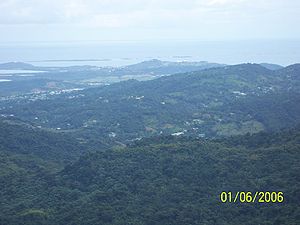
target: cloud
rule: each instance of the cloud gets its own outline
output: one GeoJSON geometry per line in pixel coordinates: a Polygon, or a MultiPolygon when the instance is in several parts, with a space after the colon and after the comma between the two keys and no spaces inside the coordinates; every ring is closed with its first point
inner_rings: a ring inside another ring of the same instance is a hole
{"type": "Polygon", "coordinates": [[[183,37],[192,38],[231,37],[240,38],[274,36],[300,36],[299,31],[295,29],[300,22],[299,12],[300,8],[300,1],[295,0],[182,0],[0,0],[0,28],[2,35],[0,39],[6,40],[22,38],[21,33],[33,39],[56,39],[54,40],[75,38],[82,39],[95,39],[116,37],[120,39],[124,37],[130,39],[150,37],[183,37]]]}
{"type": "Polygon", "coordinates": [[[25,0],[2,0],[0,4],[0,24],[42,24],[69,23],[78,24],[82,23],[86,24],[90,22],[105,27],[110,26],[114,27],[121,26],[126,26],[132,24],[143,24],[143,22],[159,17],[172,21],[177,16],[183,19],[191,12],[191,16],[195,16],[200,15],[207,11],[211,12],[216,11],[232,11],[236,10],[247,1],[243,0],[159,0],[25,0]],[[192,14],[197,11],[199,14],[192,14]]]}

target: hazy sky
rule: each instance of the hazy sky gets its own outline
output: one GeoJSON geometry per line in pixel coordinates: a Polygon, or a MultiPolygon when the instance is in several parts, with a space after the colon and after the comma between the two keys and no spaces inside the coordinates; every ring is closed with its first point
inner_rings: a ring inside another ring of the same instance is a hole
{"type": "Polygon", "coordinates": [[[300,38],[300,25],[300,0],[294,0],[0,0],[0,42],[15,42],[56,41],[117,40],[146,40],[193,39],[208,40],[271,38],[300,38]]]}

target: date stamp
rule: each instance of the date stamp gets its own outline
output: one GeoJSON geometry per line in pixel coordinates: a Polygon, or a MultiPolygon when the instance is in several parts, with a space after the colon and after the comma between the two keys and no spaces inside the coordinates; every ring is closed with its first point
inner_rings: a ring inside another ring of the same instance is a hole
{"type": "Polygon", "coordinates": [[[261,191],[253,192],[242,192],[244,191],[238,192],[225,192],[225,191],[220,193],[220,201],[223,203],[280,203],[284,202],[284,193],[282,192],[265,192],[261,191]]]}

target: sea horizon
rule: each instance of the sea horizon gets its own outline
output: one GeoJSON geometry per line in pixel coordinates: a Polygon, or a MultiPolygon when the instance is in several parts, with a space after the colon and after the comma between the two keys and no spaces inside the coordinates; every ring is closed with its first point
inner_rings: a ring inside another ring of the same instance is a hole
{"type": "Polygon", "coordinates": [[[11,62],[23,62],[32,64],[36,66],[73,66],[78,65],[107,66],[123,66],[153,59],[168,61],[204,61],[227,64],[254,63],[273,63],[285,66],[299,62],[300,56],[300,39],[287,40],[272,40],[263,39],[259,40],[246,40],[206,41],[189,40],[155,41],[92,41],[84,43],[82,42],[70,42],[20,43],[0,43],[0,63],[11,62]]]}

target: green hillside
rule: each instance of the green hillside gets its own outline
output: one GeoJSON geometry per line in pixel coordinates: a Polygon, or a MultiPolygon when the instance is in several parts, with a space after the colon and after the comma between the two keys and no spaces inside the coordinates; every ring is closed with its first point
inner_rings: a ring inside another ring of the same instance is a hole
{"type": "Polygon", "coordinates": [[[0,113],[7,115],[13,114],[17,117],[32,124],[55,130],[59,128],[62,133],[67,132],[84,141],[108,141],[116,144],[120,143],[125,144],[133,140],[151,136],[172,134],[199,137],[211,137],[228,136],[277,130],[300,123],[300,77],[298,64],[274,71],[257,64],[240,64],[242,65],[229,66],[162,77],[154,80],[141,82],[132,80],[101,87],[87,89],[70,93],[31,95],[21,98],[7,99],[0,102],[1,108],[0,113]]]}
{"type": "Polygon", "coordinates": [[[36,158],[43,160],[50,161],[62,164],[63,163],[67,163],[77,159],[84,150],[86,147],[67,135],[63,135],[55,132],[50,132],[24,123],[24,122],[14,119],[16,120],[0,120],[0,147],[1,151],[11,155],[17,154],[18,155],[23,155],[29,158],[31,157],[36,158]]]}
{"type": "MultiPolygon", "coordinates": [[[[299,187],[300,133],[299,128],[281,133],[271,134],[266,133],[213,141],[171,137],[159,137],[148,139],[144,139],[126,148],[116,148],[102,152],[86,154],[72,164],[66,166],[63,170],[52,175],[48,172],[43,173],[24,168],[22,172],[17,171],[13,174],[7,174],[6,179],[14,182],[2,184],[0,218],[1,224],[111,224],[160,224],[191,224],[221,224],[230,225],[239,224],[242,220],[244,225],[261,224],[295,225],[299,223],[299,187]],[[284,193],[284,203],[221,203],[219,194],[223,191],[271,191],[284,193]]],[[[8,163],[8,159],[1,155],[1,162],[8,163]]],[[[21,161],[13,162],[20,167],[21,161]]]]}

